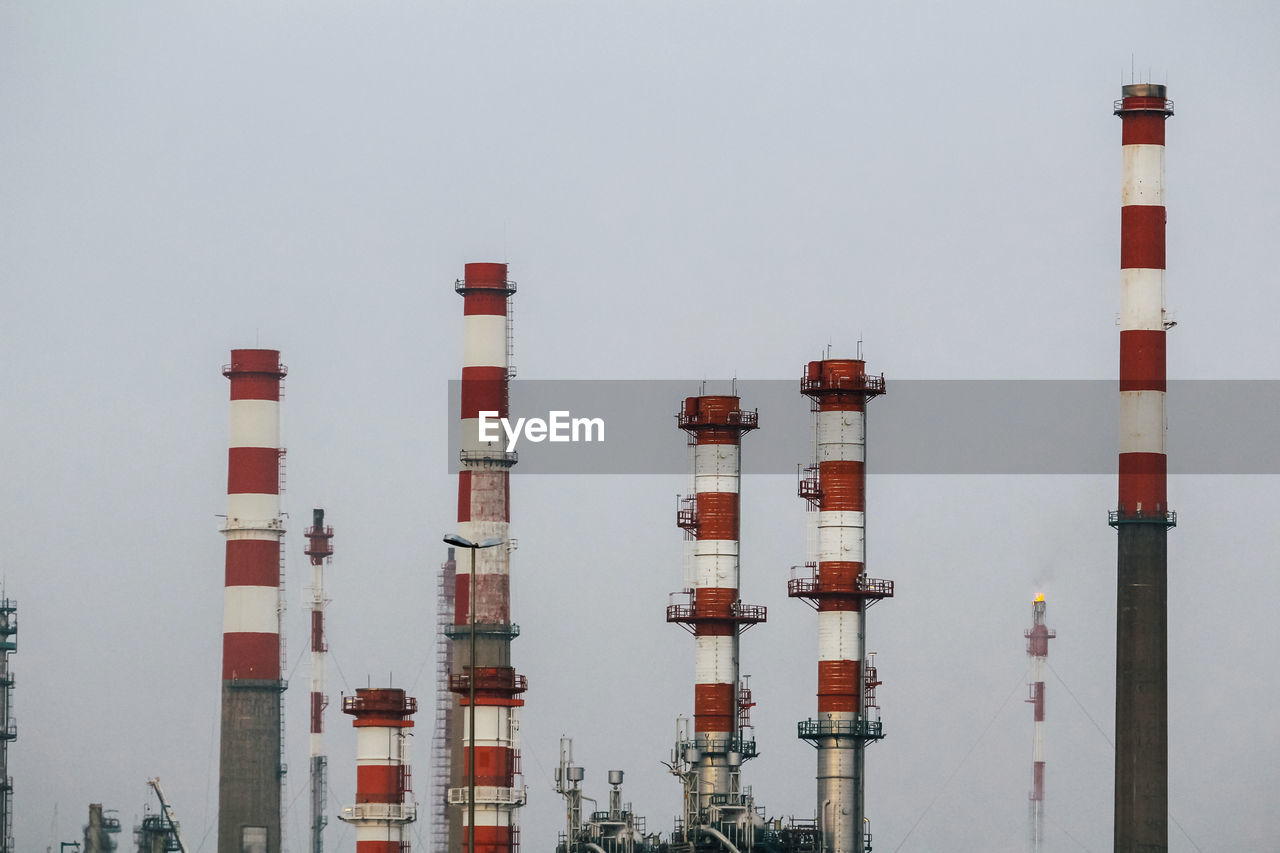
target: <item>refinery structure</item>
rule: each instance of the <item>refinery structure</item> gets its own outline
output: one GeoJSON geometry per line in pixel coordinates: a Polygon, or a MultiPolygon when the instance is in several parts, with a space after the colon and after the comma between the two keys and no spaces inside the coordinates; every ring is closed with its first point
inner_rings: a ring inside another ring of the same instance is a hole
{"type": "MultiPolygon", "coordinates": [[[[332,816],[353,830],[356,853],[408,853],[419,836],[437,853],[517,853],[522,847],[562,853],[864,853],[874,850],[868,791],[875,789],[875,744],[886,737],[877,690],[882,684],[868,643],[871,606],[896,596],[895,581],[871,575],[868,559],[868,404],[888,391],[884,374],[869,373],[861,351],[805,363],[795,390],[812,414],[812,457],[799,463],[798,489],[811,532],[809,553],[789,571],[743,578],[741,509],[756,496],[744,487],[742,456],[767,435],[768,425],[737,393],[700,393],[678,402],[673,420],[687,447],[690,489],[677,502],[675,523],[683,535],[683,576],[666,604],[665,619],[692,636],[689,659],[671,669],[692,681],[688,707],[645,709],[675,720],[673,742],[651,746],[676,782],[659,816],[638,814],[623,797],[624,770],[610,768],[604,807],[584,794],[585,769],[574,762],[572,738],[562,738],[553,778],[537,780],[564,800],[563,829],[556,838],[521,838],[520,813],[530,799],[521,752],[520,715],[528,695],[551,709],[565,697],[542,695],[517,670],[512,594],[511,477],[517,452],[483,436],[481,420],[511,415],[513,283],[506,263],[468,263],[454,286],[463,306],[456,519],[438,522],[448,550],[430,586],[437,609],[411,630],[436,663],[430,736],[426,784],[413,785],[411,746],[419,700],[394,686],[358,688],[340,701],[355,730],[356,754],[336,757],[337,773],[355,778],[355,801],[334,809],[328,796],[331,761],[324,739],[327,688],[326,570],[333,558],[333,530],[318,507],[302,535],[310,568],[308,837],[286,839],[284,736],[288,659],[283,631],[286,515],[282,509],[281,399],[286,369],[275,349],[234,349],[222,372],[230,382],[230,436],[227,471],[217,843],[219,853],[338,850],[325,835],[332,816]],[[813,768],[812,794],[802,814],[776,814],[752,792],[750,763],[760,752],[750,716],[756,699],[745,675],[740,635],[769,618],[764,605],[744,603],[743,593],[773,584],[811,608],[813,714],[796,722],[796,741],[769,747],[813,768]]],[[[1166,535],[1177,520],[1167,500],[1165,447],[1164,176],[1164,121],[1173,111],[1163,85],[1126,85],[1114,111],[1123,121],[1118,501],[1108,518],[1118,535],[1114,850],[1128,852],[1168,850],[1166,535]]],[[[1032,755],[1028,850],[1046,849],[1046,671],[1049,641],[1045,597],[1038,595],[1025,636],[1031,673],[1032,755]]],[[[7,760],[15,735],[9,655],[16,650],[16,605],[6,597],[0,604],[0,853],[12,851],[12,780],[7,760]]],[[[160,806],[134,829],[137,850],[187,850],[172,806],[154,779],[150,782],[160,806]]],[[[114,850],[121,822],[94,803],[85,832],[85,848],[114,850]]],[[[875,610],[879,625],[894,619],[892,606],[875,610]]]]}

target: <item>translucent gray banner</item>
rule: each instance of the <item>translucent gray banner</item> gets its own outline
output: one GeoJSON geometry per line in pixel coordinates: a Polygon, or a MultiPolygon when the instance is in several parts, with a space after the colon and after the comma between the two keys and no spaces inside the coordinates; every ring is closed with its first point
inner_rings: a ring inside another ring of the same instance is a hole
{"type": "MultiPolygon", "coordinates": [[[[1119,395],[1115,380],[888,380],[887,394],[868,403],[867,470],[874,474],[1112,474],[1116,471],[1119,395]]],[[[684,434],[677,428],[675,414],[686,396],[738,393],[743,409],[759,411],[759,429],[743,437],[743,473],[788,474],[812,458],[813,429],[809,405],[796,380],[685,381],[681,380],[514,380],[510,386],[510,429],[515,432],[519,418],[526,418],[514,443],[496,420],[490,422],[488,446],[519,458],[512,471],[521,474],[677,474],[689,472],[684,434]],[[541,431],[529,419],[547,422],[542,440],[535,440],[541,431]]],[[[1167,397],[1169,473],[1174,474],[1280,474],[1277,432],[1280,421],[1280,380],[1182,380],[1169,382],[1167,397]]],[[[450,383],[448,469],[457,472],[462,439],[460,419],[460,381],[450,383]]]]}

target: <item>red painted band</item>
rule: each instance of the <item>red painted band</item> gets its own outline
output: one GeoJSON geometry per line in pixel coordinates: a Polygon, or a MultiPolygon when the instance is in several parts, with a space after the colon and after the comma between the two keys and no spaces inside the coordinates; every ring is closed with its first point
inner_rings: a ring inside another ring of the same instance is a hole
{"type": "Polygon", "coordinates": [[[508,267],[507,263],[487,262],[473,262],[464,264],[464,281],[467,287],[472,288],[494,287],[505,288],[508,274],[508,267]]]}
{"type": "MultiPolygon", "coordinates": [[[[496,419],[508,416],[507,400],[508,396],[507,374],[503,367],[464,367],[460,397],[460,419],[465,420],[479,418],[480,411],[497,412],[488,416],[488,435],[495,436],[494,445],[503,450],[507,442],[506,433],[496,419]]],[[[470,440],[477,439],[478,435],[466,437],[470,440]]],[[[481,429],[481,425],[477,424],[477,434],[481,429]]]]}
{"type": "Polygon", "coordinates": [[[843,711],[860,712],[863,688],[860,662],[847,660],[818,661],[818,712],[843,711]]]}
{"type": "Polygon", "coordinates": [[[371,727],[409,728],[414,727],[414,721],[384,711],[372,710],[363,710],[355,714],[352,724],[354,728],[371,727]]]}
{"type": "Polygon", "coordinates": [[[311,614],[311,651],[314,653],[321,653],[326,651],[324,643],[323,618],[323,610],[313,610],[311,614]]]}
{"type": "MultiPolygon", "coordinates": [[[[1136,144],[1165,145],[1165,121],[1167,117],[1159,112],[1137,112],[1122,114],[1122,145],[1136,144]]],[[[1126,99],[1125,104],[1129,103],[1131,99],[1126,99]]]]}
{"type": "Polygon", "coordinates": [[[274,377],[257,374],[231,376],[230,400],[257,400],[280,401],[280,380],[274,377]]]}
{"type": "Polygon", "coordinates": [[[465,470],[459,472],[457,519],[459,523],[471,521],[471,494],[472,472],[465,470]]]}
{"type": "Polygon", "coordinates": [[[475,842],[473,846],[470,837],[470,827],[463,826],[462,831],[462,846],[469,853],[511,853],[514,849],[512,842],[512,828],[508,826],[475,826],[475,842]]]}
{"type": "Polygon", "coordinates": [[[472,470],[470,481],[470,521],[496,521],[505,522],[509,520],[509,470],[472,470]]]}
{"type": "MultiPolygon", "coordinates": [[[[477,573],[476,590],[476,619],[479,624],[507,624],[509,620],[509,575],[505,574],[477,573]]],[[[470,573],[459,572],[455,576],[455,625],[465,625],[469,623],[470,587],[470,573]]],[[[468,555],[466,566],[471,561],[468,555]]]]}
{"type": "Polygon", "coordinates": [[[736,588],[714,587],[697,587],[693,593],[694,614],[699,617],[720,618],[729,618],[732,614],[733,605],[738,600],[738,592],[736,588]]]}
{"type": "Polygon", "coordinates": [[[228,474],[228,494],[279,494],[279,448],[243,447],[231,447],[229,451],[228,474]]]}
{"type": "Polygon", "coordinates": [[[1119,390],[1123,392],[1147,390],[1166,391],[1166,334],[1164,330],[1123,330],[1120,334],[1119,390]]]}
{"type": "Polygon", "coordinates": [[[696,538],[700,540],[737,540],[739,533],[739,494],[732,492],[698,492],[696,496],[697,518],[698,523],[696,538]]]}
{"type": "MultiPolygon", "coordinates": [[[[358,840],[356,843],[356,853],[406,853],[406,848],[402,846],[401,841],[395,840],[358,840]]],[[[480,847],[477,847],[476,853],[481,853],[480,847]]],[[[394,830],[399,834],[398,829],[394,830]]]]}
{"type": "MultiPolygon", "coordinates": [[[[475,750],[476,786],[511,787],[515,770],[515,759],[513,750],[508,747],[477,746],[475,750]]],[[[471,770],[470,748],[463,748],[463,777],[469,781],[471,770]]]]}
{"type": "Polygon", "coordinates": [[[733,684],[695,684],[695,732],[734,732],[736,727],[736,692],[733,684]]]}
{"type": "Polygon", "coordinates": [[[695,444],[700,445],[741,445],[741,431],[733,428],[707,427],[696,431],[695,444]]]}
{"type": "Polygon", "coordinates": [[[323,730],[323,712],[327,704],[324,694],[312,690],[311,695],[311,727],[310,732],[313,734],[320,734],[323,730]]]}
{"type": "Polygon", "coordinates": [[[819,506],[820,510],[839,511],[865,511],[865,467],[862,461],[825,461],[819,463],[819,484],[821,496],[819,506]]]}
{"type": "MultiPolygon", "coordinates": [[[[404,776],[403,765],[357,765],[357,780],[356,803],[402,803],[404,799],[404,776]]],[[[388,735],[390,740],[395,735],[388,735]]]]}
{"type": "Polygon", "coordinates": [[[223,680],[269,680],[276,681],[280,679],[279,638],[278,633],[223,633],[223,680]]]}
{"type": "Polygon", "coordinates": [[[278,587],[280,571],[280,543],[276,540],[244,540],[236,539],[226,541],[225,586],[263,586],[278,587]]]}
{"type": "Polygon", "coordinates": [[[1166,210],[1164,206],[1139,205],[1123,205],[1121,209],[1121,269],[1165,269],[1166,260],[1165,243],[1166,210]]]}
{"type": "Polygon", "coordinates": [[[496,291],[491,293],[473,292],[466,294],[464,300],[464,316],[478,316],[482,315],[495,316],[505,316],[507,311],[507,295],[501,291],[496,291]]]}
{"type": "Polygon", "coordinates": [[[844,411],[864,413],[866,409],[866,398],[864,392],[850,391],[833,391],[820,394],[818,398],[818,410],[824,412],[837,411],[844,411]]]}
{"type": "Polygon", "coordinates": [[[1133,516],[1140,510],[1145,515],[1156,515],[1168,511],[1167,500],[1167,455],[1159,453],[1134,453],[1119,454],[1119,509],[1122,516],[1133,516]]]}
{"type": "MultiPolygon", "coordinates": [[[[477,693],[476,702],[476,707],[520,707],[524,705],[524,700],[517,698],[487,697],[477,693]]],[[[459,707],[465,707],[469,706],[469,697],[466,695],[459,695],[459,707]]]]}

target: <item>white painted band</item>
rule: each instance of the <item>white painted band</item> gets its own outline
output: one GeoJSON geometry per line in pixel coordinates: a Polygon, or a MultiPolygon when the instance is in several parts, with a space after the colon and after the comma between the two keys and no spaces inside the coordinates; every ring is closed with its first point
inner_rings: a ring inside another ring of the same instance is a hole
{"type": "Polygon", "coordinates": [[[275,634],[279,633],[279,623],[278,610],[280,601],[278,588],[274,586],[226,586],[224,590],[224,633],[254,633],[275,634]]]}
{"type": "Polygon", "coordinates": [[[738,644],[736,636],[701,636],[695,638],[695,684],[736,684],[738,668],[737,654],[738,644]]]}
{"type": "Polygon", "coordinates": [[[863,613],[851,611],[824,611],[818,613],[818,659],[823,661],[844,660],[860,661],[864,658],[863,613]]]}
{"type": "Polygon", "coordinates": [[[1165,271],[1160,269],[1138,268],[1122,269],[1121,282],[1122,291],[1120,325],[1121,330],[1163,330],[1165,321],[1164,300],[1165,271]]]}
{"type": "Polygon", "coordinates": [[[230,401],[230,447],[279,448],[279,434],[280,410],[279,402],[273,400],[239,399],[230,401]]]}
{"type": "Polygon", "coordinates": [[[363,726],[355,729],[357,741],[357,764],[364,766],[389,766],[402,764],[410,733],[407,729],[385,726],[363,726]]]}
{"type": "Polygon", "coordinates": [[[817,413],[817,437],[818,461],[865,461],[865,413],[850,411],[827,411],[817,413]]]}
{"type": "MultiPolygon", "coordinates": [[[[472,542],[480,543],[492,538],[503,539],[503,544],[475,550],[475,570],[477,575],[493,574],[509,574],[510,550],[508,543],[509,525],[506,521],[472,521],[458,523],[458,534],[472,542]]],[[[456,574],[468,575],[471,573],[472,558],[471,549],[460,548],[455,552],[456,574]]],[[[475,494],[473,490],[473,504],[475,499],[475,494]]]]}
{"type": "Polygon", "coordinates": [[[726,492],[737,493],[739,489],[739,448],[735,445],[695,445],[693,451],[694,488],[696,492],[726,492]]]}
{"type": "MultiPolygon", "coordinates": [[[[511,747],[513,743],[509,707],[477,704],[475,711],[476,721],[476,747],[511,747]]],[[[458,712],[463,716],[462,733],[464,745],[469,745],[470,735],[470,710],[463,706],[458,712]]]]}
{"type": "Polygon", "coordinates": [[[267,522],[278,521],[280,514],[280,499],[278,494],[265,494],[240,493],[227,495],[227,516],[228,526],[236,526],[229,523],[235,521],[242,525],[266,526],[267,522]]]}
{"type": "MultiPolygon", "coordinates": [[[[478,796],[475,808],[475,826],[480,827],[509,827],[513,825],[509,808],[479,802],[478,796]]],[[[462,815],[462,826],[469,826],[468,806],[464,804],[460,806],[462,815]]]]}
{"type": "Polygon", "coordinates": [[[502,315],[463,315],[463,367],[507,367],[506,331],[506,317],[502,315]]]}
{"type": "Polygon", "coordinates": [[[739,588],[739,563],[736,557],[709,555],[701,555],[693,557],[693,586],[700,588],[739,588]]]}
{"type": "Polygon", "coordinates": [[[1165,393],[1160,391],[1145,390],[1141,391],[1125,391],[1120,394],[1120,422],[1119,453],[1133,452],[1165,453],[1165,393]]]}
{"type": "Polygon", "coordinates": [[[840,511],[824,510],[817,513],[817,524],[819,529],[840,527],[859,528],[865,527],[865,513],[861,511],[840,511]]]}
{"type": "Polygon", "coordinates": [[[823,526],[820,519],[818,531],[817,556],[818,562],[839,561],[863,562],[865,554],[865,531],[863,527],[843,527],[823,526]]]}
{"type": "Polygon", "coordinates": [[[1161,145],[1141,144],[1122,145],[1123,156],[1122,205],[1135,205],[1160,206],[1164,205],[1164,181],[1165,147],[1161,145]]]}

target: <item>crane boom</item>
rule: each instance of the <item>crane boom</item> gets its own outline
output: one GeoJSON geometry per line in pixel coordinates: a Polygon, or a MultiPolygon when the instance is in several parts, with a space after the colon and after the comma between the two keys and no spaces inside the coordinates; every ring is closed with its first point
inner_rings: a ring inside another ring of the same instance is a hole
{"type": "Polygon", "coordinates": [[[162,812],[178,845],[179,853],[187,853],[187,848],[182,838],[178,823],[175,818],[172,808],[166,800],[162,791],[159,778],[148,779],[148,785],[154,789],[160,804],[162,812]]]}

